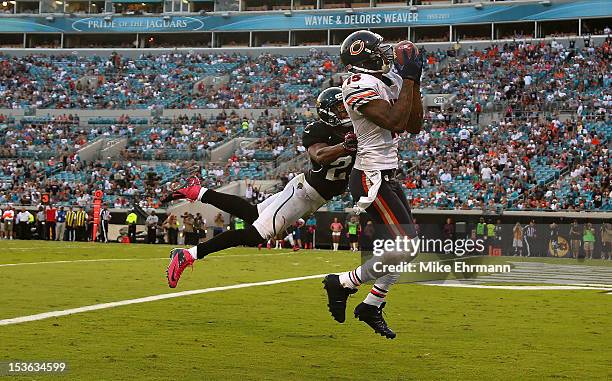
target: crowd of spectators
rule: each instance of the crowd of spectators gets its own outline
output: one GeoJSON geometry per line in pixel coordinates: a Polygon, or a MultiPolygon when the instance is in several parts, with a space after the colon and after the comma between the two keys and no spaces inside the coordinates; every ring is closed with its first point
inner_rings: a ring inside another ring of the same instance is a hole
{"type": "Polygon", "coordinates": [[[458,127],[451,127],[444,122],[431,123],[431,129],[421,132],[415,139],[404,140],[404,151],[411,154],[406,158],[404,181],[408,196],[414,207],[463,208],[476,208],[561,209],[602,209],[604,199],[610,197],[608,147],[611,136],[598,132],[595,124],[584,125],[581,121],[570,119],[562,121],[556,118],[530,118],[515,118],[510,121],[493,122],[484,126],[468,126],[458,123],[458,127]],[[576,195],[568,198],[559,196],[559,186],[568,175],[575,182],[594,193],[576,195]]]}
{"type": "MultiPolygon", "coordinates": [[[[37,55],[15,56],[0,55],[0,108],[23,108],[27,107],[101,109],[126,108],[265,108],[314,106],[315,94],[339,72],[337,57],[313,50],[310,54],[290,57],[268,54],[252,57],[244,55],[181,53],[141,56],[137,58],[124,57],[115,53],[108,57],[48,56],[37,55]],[[221,76],[225,80],[213,87],[203,79],[212,75],[221,76]]],[[[608,65],[612,57],[611,42],[610,38],[599,46],[567,47],[557,42],[520,42],[497,45],[481,50],[466,46],[449,57],[442,51],[426,52],[427,69],[422,86],[424,93],[450,93],[458,95],[454,102],[460,111],[465,105],[472,113],[477,102],[486,110],[502,109],[523,112],[559,109],[569,110],[605,108],[611,101],[610,86],[612,82],[608,65]]]]}
{"type": "Polygon", "coordinates": [[[158,119],[153,121],[150,127],[135,135],[130,137],[128,144],[123,153],[123,158],[130,159],[150,160],[189,159],[205,159],[210,150],[236,137],[257,138],[256,142],[249,144],[250,140],[236,150],[240,158],[269,160],[277,157],[283,152],[292,153],[291,148],[297,150],[298,138],[312,112],[301,114],[284,112],[280,115],[272,116],[267,111],[262,113],[257,117],[240,117],[234,110],[228,113],[222,111],[217,114],[206,117],[200,114],[189,117],[185,115],[172,118],[158,119]]]}
{"type": "Polygon", "coordinates": [[[0,157],[4,158],[21,157],[50,157],[69,156],[88,143],[100,137],[115,137],[130,136],[134,134],[134,126],[129,123],[129,118],[118,117],[118,124],[112,124],[86,127],[81,125],[78,115],[64,114],[58,116],[32,117],[25,117],[15,124],[15,120],[2,122],[7,119],[4,115],[0,115],[0,157]]]}
{"type": "MultiPolygon", "coordinates": [[[[312,111],[296,112],[291,106],[312,106],[316,92],[337,72],[334,58],[314,51],[308,56],[287,58],[268,54],[253,58],[234,55],[171,54],[130,59],[114,54],[110,58],[90,57],[80,62],[74,57],[0,57],[1,107],[18,107],[31,104],[58,107],[147,107],[166,98],[170,103],[162,107],[185,108],[195,105],[211,108],[281,108],[282,112],[240,116],[235,111],[221,110],[215,114],[134,120],[125,115],[116,120],[81,123],[76,115],[41,118],[25,118],[16,122],[0,115],[0,157],[8,158],[0,163],[0,203],[37,204],[42,194],[48,194],[56,203],[86,205],[93,190],[104,189],[113,207],[156,207],[178,179],[197,173],[211,189],[235,180],[278,179],[278,165],[305,152],[300,136],[306,123],[314,117],[312,111]],[[128,144],[119,160],[82,162],[75,151],[100,136],[128,137],[128,144]],[[207,156],[211,149],[236,137],[248,137],[226,162],[211,162],[207,156]],[[203,85],[201,79],[214,73],[227,75],[229,81],[220,87],[203,85]],[[45,160],[20,153],[45,150],[54,154],[45,160]],[[75,75],[99,78],[95,86],[83,85],[75,75]],[[55,75],[64,80],[51,86],[48,81],[55,75]],[[118,103],[114,91],[123,95],[126,101],[118,103]],[[124,78],[111,84],[108,78],[124,78]],[[149,165],[146,160],[161,161],[149,165]]],[[[610,181],[610,110],[612,106],[611,39],[599,46],[573,49],[554,43],[513,43],[482,50],[467,49],[451,58],[439,52],[429,54],[427,73],[423,81],[424,92],[456,94],[450,105],[425,113],[425,127],[419,135],[400,138],[400,153],[403,164],[399,173],[408,199],[414,208],[587,210],[612,208],[610,181]],[[486,121],[480,115],[489,112],[486,121]]],[[[351,206],[350,196],[333,201],[342,207],[351,206]]],[[[260,200],[258,191],[251,199],[260,200]]]]}
{"type": "Polygon", "coordinates": [[[267,54],[255,57],[233,54],[178,53],[157,55],[143,55],[137,58],[124,57],[115,53],[108,57],[93,56],[81,57],[75,55],[59,56],[29,55],[17,57],[0,54],[0,108],[22,108],[26,107],[80,109],[126,109],[159,107],[176,109],[203,108],[253,108],[314,105],[314,95],[337,70],[334,57],[313,50],[309,55],[298,57],[285,57],[267,54]],[[211,86],[201,80],[212,75],[226,77],[228,81],[217,86],[211,86]]]}
{"type": "Polygon", "coordinates": [[[439,70],[426,71],[422,86],[426,93],[448,93],[458,95],[453,102],[458,111],[466,107],[470,112],[474,112],[475,104],[480,104],[486,111],[493,110],[504,111],[510,114],[558,110],[570,111],[589,110],[596,112],[602,108],[610,107],[612,100],[610,65],[612,58],[612,38],[608,37],[600,46],[590,46],[581,48],[565,47],[556,41],[548,42],[519,42],[497,45],[481,50],[468,47],[447,60],[447,65],[439,70]]]}

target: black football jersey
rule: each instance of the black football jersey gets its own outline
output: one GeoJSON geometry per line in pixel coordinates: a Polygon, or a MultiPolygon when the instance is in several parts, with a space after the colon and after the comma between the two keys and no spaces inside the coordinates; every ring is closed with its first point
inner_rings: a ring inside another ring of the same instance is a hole
{"type": "MultiPolygon", "coordinates": [[[[305,176],[308,183],[325,199],[329,200],[336,196],[344,193],[347,187],[350,173],[355,161],[355,153],[340,157],[330,164],[322,165],[315,162],[311,159],[311,167],[305,176]]],[[[344,139],[334,132],[334,127],[320,121],[316,121],[306,126],[304,130],[302,140],[303,144],[306,149],[317,143],[324,143],[330,146],[342,143],[344,139]]]]}

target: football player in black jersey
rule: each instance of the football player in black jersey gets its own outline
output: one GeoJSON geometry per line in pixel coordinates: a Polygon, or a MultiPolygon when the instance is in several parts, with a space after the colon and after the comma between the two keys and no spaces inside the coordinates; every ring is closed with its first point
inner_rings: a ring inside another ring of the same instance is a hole
{"type": "Polygon", "coordinates": [[[308,172],[297,175],[288,183],[282,191],[270,197],[258,205],[253,205],[241,197],[217,192],[200,186],[200,181],[196,178],[191,178],[187,187],[179,189],[170,196],[170,200],[185,199],[207,203],[244,220],[249,225],[244,229],[227,231],[189,249],[178,248],[171,250],[170,261],[167,270],[167,281],[171,288],[176,287],[183,270],[197,259],[202,259],[209,254],[240,245],[255,246],[280,235],[299,218],[308,217],[333,197],[344,193],[347,187],[349,176],[354,163],[357,144],[350,120],[344,107],[341,88],[332,87],[321,92],[317,99],[317,110],[320,120],[313,122],[305,128],[303,136],[303,145],[307,148],[312,167],[308,172]]]}

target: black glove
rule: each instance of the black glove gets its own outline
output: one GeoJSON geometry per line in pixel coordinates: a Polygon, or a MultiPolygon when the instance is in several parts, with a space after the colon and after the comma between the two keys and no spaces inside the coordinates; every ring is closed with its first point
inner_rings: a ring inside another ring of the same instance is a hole
{"type": "Polygon", "coordinates": [[[421,77],[423,66],[423,57],[421,51],[416,55],[414,48],[409,52],[406,50],[402,50],[403,58],[402,56],[403,65],[400,65],[396,59],[394,62],[394,66],[397,72],[403,79],[407,79],[412,80],[419,85],[421,77]]]}
{"type": "Polygon", "coordinates": [[[355,152],[357,149],[357,137],[355,133],[353,132],[348,132],[347,134],[346,132],[344,139],[343,146],[345,150],[351,152],[355,152]]]}

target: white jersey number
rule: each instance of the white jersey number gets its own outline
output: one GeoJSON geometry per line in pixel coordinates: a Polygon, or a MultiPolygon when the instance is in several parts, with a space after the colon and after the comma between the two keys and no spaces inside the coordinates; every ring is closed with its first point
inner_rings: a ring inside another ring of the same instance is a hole
{"type": "Polygon", "coordinates": [[[330,168],[327,172],[325,179],[331,181],[346,180],[346,172],[337,173],[347,168],[351,164],[352,160],[352,156],[345,156],[337,159],[333,162],[329,164],[333,168],[330,168]]]}

